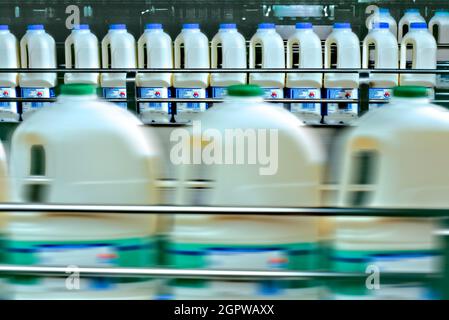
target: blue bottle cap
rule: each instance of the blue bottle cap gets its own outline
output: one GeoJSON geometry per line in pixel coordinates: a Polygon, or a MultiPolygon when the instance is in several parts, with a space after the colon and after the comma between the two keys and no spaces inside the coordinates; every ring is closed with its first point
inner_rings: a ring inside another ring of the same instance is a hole
{"type": "Polygon", "coordinates": [[[415,8],[409,8],[411,9],[407,9],[406,8],[405,13],[419,13],[419,9],[415,8]]]}
{"type": "Polygon", "coordinates": [[[89,30],[89,25],[85,24],[81,24],[79,25],[75,25],[73,26],[73,30],[89,30]]]}
{"type": "Polygon", "coordinates": [[[28,25],[27,30],[44,30],[44,26],[40,24],[36,25],[28,25]]]}
{"type": "Polygon", "coordinates": [[[378,12],[381,14],[389,14],[390,12],[391,11],[387,8],[379,8],[378,12]]]}
{"type": "Polygon", "coordinates": [[[219,25],[219,29],[236,29],[237,27],[235,23],[223,23],[219,25]]]}
{"type": "Polygon", "coordinates": [[[158,23],[149,23],[151,24],[146,24],[145,26],[145,30],[162,30],[163,28],[162,29],[162,24],[158,23]]]}
{"type": "Polygon", "coordinates": [[[7,25],[0,25],[0,30],[9,30],[9,26],[7,25]]]}
{"type": "Polygon", "coordinates": [[[109,30],[126,30],[126,25],[124,24],[112,24],[109,26],[109,30]]]}
{"type": "Polygon", "coordinates": [[[346,22],[342,22],[344,23],[334,23],[333,28],[336,29],[349,29],[351,28],[351,24],[346,22]]]}
{"type": "Polygon", "coordinates": [[[410,24],[410,28],[413,29],[427,29],[427,23],[425,22],[413,22],[410,24]]]}
{"type": "Polygon", "coordinates": [[[199,29],[199,27],[200,27],[198,23],[185,23],[187,24],[183,24],[183,29],[199,29]]]}
{"type": "Polygon", "coordinates": [[[313,27],[312,23],[306,23],[308,22],[304,23],[305,22],[301,23],[296,23],[295,28],[298,29],[312,29],[313,27]]]}
{"type": "Polygon", "coordinates": [[[261,23],[258,25],[258,29],[275,29],[275,24],[271,23],[261,23]]]}
{"type": "Polygon", "coordinates": [[[377,23],[373,23],[373,29],[389,29],[389,23],[385,22],[375,22],[377,23]]]}

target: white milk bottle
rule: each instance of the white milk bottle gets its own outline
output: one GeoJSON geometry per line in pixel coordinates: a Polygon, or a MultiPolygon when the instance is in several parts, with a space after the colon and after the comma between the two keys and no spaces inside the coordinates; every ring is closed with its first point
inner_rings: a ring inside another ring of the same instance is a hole
{"type": "MultiPolygon", "coordinates": [[[[210,68],[209,43],[207,36],[200,31],[199,24],[193,23],[191,24],[184,24],[181,32],[175,40],[174,45],[175,69],[203,68],[210,68]]],[[[174,73],[173,85],[176,91],[176,98],[207,98],[207,89],[209,85],[209,73],[174,73]]],[[[189,121],[197,117],[199,113],[204,112],[208,107],[207,103],[177,103],[176,110],[176,122],[183,122],[189,121]]]]}
{"type": "MultiPolygon", "coordinates": [[[[356,122],[352,129],[347,132],[342,141],[340,168],[341,178],[339,186],[339,206],[347,207],[406,208],[447,208],[449,204],[449,173],[446,160],[449,156],[449,111],[442,107],[431,104],[428,98],[427,89],[423,87],[404,86],[394,88],[393,96],[388,106],[369,111],[356,122]]],[[[438,272],[441,250],[434,232],[437,228],[436,219],[406,217],[402,218],[384,217],[338,217],[332,259],[335,272],[344,271],[365,272],[370,265],[381,271],[410,272],[438,272]]],[[[426,284],[411,280],[410,283],[394,283],[381,285],[379,290],[370,290],[360,281],[352,286],[355,290],[340,287],[336,293],[343,298],[362,298],[425,299],[431,297],[431,290],[426,284]]]]}
{"type": "MultiPolygon", "coordinates": [[[[246,42],[244,37],[237,30],[236,24],[231,23],[229,24],[220,24],[219,31],[213,38],[211,42],[211,67],[214,68],[226,69],[231,68],[247,68],[246,42]]],[[[212,98],[221,98],[225,95],[227,86],[241,84],[246,84],[247,78],[246,73],[211,73],[210,85],[212,89],[212,98]]]]}
{"type": "MultiPolygon", "coordinates": [[[[250,43],[249,62],[249,68],[263,69],[264,68],[285,68],[285,55],[284,42],[280,35],[276,32],[275,25],[271,23],[260,23],[258,27],[257,31],[251,39],[250,43]]],[[[270,99],[283,98],[284,96],[283,89],[285,85],[285,73],[251,73],[249,79],[249,83],[258,85],[262,87],[265,93],[265,98],[270,99]]]]}
{"type": "MultiPolygon", "coordinates": [[[[398,69],[399,53],[396,37],[390,32],[389,33],[388,23],[384,22],[374,23],[373,27],[363,41],[362,67],[366,69],[398,69]]],[[[390,98],[392,93],[392,88],[398,85],[398,74],[375,74],[371,74],[370,81],[369,98],[385,100],[390,98]]],[[[370,108],[380,106],[383,104],[370,104],[370,108]]]]}
{"type": "MultiPolygon", "coordinates": [[[[74,26],[71,33],[67,38],[65,42],[65,60],[66,68],[70,69],[85,68],[100,68],[100,58],[99,43],[97,37],[89,30],[89,25],[83,24],[74,26]]],[[[99,81],[99,73],[65,73],[64,78],[64,83],[82,83],[98,85],[99,81]]]]}
{"type": "MultiPolygon", "coordinates": [[[[411,58],[411,69],[436,69],[437,57],[437,45],[435,39],[429,31],[425,22],[415,22],[411,24],[410,32],[406,34],[401,43],[400,60],[400,68],[405,69],[410,68],[410,63],[407,58],[407,46],[411,46],[412,57],[411,58]]],[[[436,78],[435,74],[408,74],[404,73],[400,75],[400,82],[401,86],[414,85],[423,86],[429,88],[432,96],[436,82],[436,78]]]]}
{"type": "MultiPolygon", "coordinates": [[[[224,103],[217,104],[202,115],[200,123],[193,122],[192,138],[204,145],[201,172],[212,181],[209,192],[203,196],[190,193],[188,185],[183,189],[185,205],[201,204],[208,206],[313,207],[321,204],[321,179],[324,167],[324,154],[319,141],[305,128],[300,120],[285,109],[277,107],[274,103],[263,103],[264,90],[254,85],[236,85],[228,88],[228,93],[224,103]],[[271,147],[257,152],[265,152],[268,161],[260,162],[261,158],[247,159],[256,154],[252,149],[265,144],[269,139],[271,147]],[[235,148],[235,136],[240,131],[245,131],[244,148],[235,148]],[[234,152],[235,159],[242,157],[247,161],[232,160],[227,163],[229,154],[225,152],[234,152]],[[209,152],[219,156],[216,162],[210,163],[209,152]],[[210,144],[208,131],[215,137],[210,144]]],[[[319,217],[290,217],[247,215],[202,215],[176,215],[167,250],[170,266],[176,268],[270,270],[319,270],[319,217]]],[[[175,299],[319,299],[321,288],[316,282],[252,281],[206,280],[186,281],[181,280],[171,285],[175,299]]],[[[190,170],[186,165],[182,170],[190,170]]]]}
{"type": "MultiPolygon", "coordinates": [[[[160,204],[161,198],[155,180],[159,177],[162,163],[157,139],[152,132],[142,132],[142,123],[130,112],[98,99],[95,86],[86,84],[64,84],[57,102],[37,112],[15,130],[11,144],[11,168],[13,201],[70,204],[151,205],[160,204]]],[[[7,255],[8,262],[15,264],[70,265],[108,267],[132,266],[139,267],[154,267],[157,263],[157,215],[126,215],[114,213],[82,214],[41,213],[18,213],[10,216],[9,237],[6,242],[9,252],[17,252],[19,248],[27,248],[20,254],[7,255]]],[[[18,298],[40,299],[83,298],[101,299],[108,298],[155,298],[158,282],[154,279],[138,279],[134,282],[110,279],[100,282],[88,277],[78,290],[67,290],[64,281],[39,277],[27,283],[11,280],[14,296],[18,298]]]]}
{"type": "MultiPolygon", "coordinates": [[[[162,24],[146,24],[144,32],[138,41],[138,68],[173,68],[173,50],[171,37],[163,31],[162,24]]],[[[140,73],[136,75],[136,83],[139,98],[167,98],[171,97],[172,73],[140,73]]],[[[139,112],[141,120],[146,123],[155,121],[158,122],[169,122],[171,118],[171,103],[144,102],[139,104],[139,112]]]]}
{"type": "MultiPolygon", "coordinates": [[[[344,99],[357,99],[358,95],[359,77],[357,73],[327,73],[324,77],[324,85],[327,90],[327,98],[332,99],[341,99],[342,103],[327,103],[327,116],[324,117],[326,123],[333,124],[347,123],[358,117],[358,103],[345,103],[344,99]]],[[[325,45],[325,51],[324,64],[326,69],[337,68],[337,69],[346,68],[350,68],[359,69],[361,65],[360,49],[359,38],[352,32],[350,23],[335,23],[332,31],[326,40],[325,45]],[[336,52],[332,52],[335,47],[336,52]]]]}
{"type": "MultiPolygon", "coordinates": [[[[26,33],[22,38],[20,42],[21,68],[57,68],[56,53],[56,47],[54,38],[46,32],[43,25],[29,25],[26,33]]],[[[57,83],[57,73],[23,73],[19,75],[19,84],[21,88],[21,96],[24,98],[51,98],[55,96],[54,89],[57,83]]],[[[22,102],[22,117],[24,120],[34,111],[39,108],[49,104],[40,102],[22,102]]]]}
{"type": "MultiPolygon", "coordinates": [[[[322,54],[321,41],[314,31],[311,23],[296,23],[296,32],[291,35],[287,43],[287,68],[322,68],[323,64],[322,59],[322,54]],[[296,56],[295,50],[299,51],[296,56]]],[[[288,73],[286,77],[286,85],[289,97],[295,99],[312,99],[321,98],[322,77],[322,73],[288,73]]],[[[322,117],[321,112],[321,103],[292,103],[290,107],[290,111],[306,123],[319,123],[322,117]]]]}
{"type": "MultiPolygon", "coordinates": [[[[1,102],[2,97],[5,98],[12,98],[16,97],[16,88],[18,84],[18,77],[17,73],[0,73],[0,121],[15,122],[19,120],[19,116],[16,102],[1,102]]],[[[9,31],[9,27],[6,25],[0,25],[0,68],[20,68],[18,42],[15,36],[9,31]]]]}
{"type": "Polygon", "coordinates": [[[404,14],[402,18],[400,19],[398,27],[398,41],[401,42],[403,37],[409,32],[411,25],[411,23],[416,22],[426,22],[426,21],[421,15],[419,9],[411,8],[413,9],[407,9],[404,14]]]}
{"type": "Polygon", "coordinates": [[[366,21],[366,26],[368,30],[372,30],[374,22],[375,23],[379,23],[381,22],[388,23],[390,32],[395,36],[396,39],[397,35],[397,23],[395,19],[391,16],[389,9],[385,8],[379,8],[379,9],[369,16],[366,21]]]}
{"type": "MultiPolygon", "coordinates": [[[[429,30],[434,36],[436,40],[438,45],[449,45],[449,11],[445,10],[437,10],[432,18],[429,22],[429,30]]],[[[438,74],[437,77],[437,87],[446,89],[449,88],[449,76],[446,74],[438,74]]],[[[445,63],[449,61],[449,48],[441,47],[443,48],[438,48],[437,57],[437,61],[445,62],[445,63]]]]}
{"type": "MultiPolygon", "coordinates": [[[[136,44],[133,35],[127,32],[126,25],[122,24],[111,24],[107,34],[102,41],[102,65],[104,69],[125,68],[136,68],[136,44]]],[[[107,99],[127,99],[126,82],[126,73],[103,73],[101,76],[101,86],[103,89],[103,96],[107,99]]],[[[127,102],[118,102],[117,105],[122,108],[127,109],[127,102]]]]}

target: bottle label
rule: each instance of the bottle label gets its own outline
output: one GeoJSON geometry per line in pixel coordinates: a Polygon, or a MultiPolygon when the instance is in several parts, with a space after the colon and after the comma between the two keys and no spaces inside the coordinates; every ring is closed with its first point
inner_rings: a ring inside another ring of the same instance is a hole
{"type": "Polygon", "coordinates": [[[227,88],[225,87],[212,87],[212,97],[215,98],[221,99],[222,98],[227,94],[227,88]]]}
{"type": "MultiPolygon", "coordinates": [[[[21,93],[23,98],[54,98],[55,96],[54,89],[52,88],[21,88],[21,93]]],[[[51,103],[45,102],[23,102],[22,105],[22,114],[25,115],[25,114],[36,110],[42,107],[49,105],[51,103]]]]}
{"type": "MultiPolygon", "coordinates": [[[[166,102],[160,103],[154,102],[143,102],[139,104],[139,111],[141,114],[149,112],[153,112],[165,114],[171,114],[171,104],[166,102]]],[[[143,87],[139,89],[139,94],[141,98],[149,98],[153,99],[162,98],[167,98],[171,97],[170,89],[169,91],[168,88],[151,88],[143,87]]]]}
{"type": "Polygon", "coordinates": [[[344,100],[349,99],[358,99],[358,89],[332,88],[327,89],[327,99],[337,99],[343,101],[340,103],[327,103],[327,119],[330,120],[341,123],[345,123],[353,119],[357,118],[358,112],[358,103],[345,103],[344,100]]]}
{"type": "Polygon", "coordinates": [[[15,98],[16,96],[16,92],[15,88],[4,87],[0,87],[0,121],[3,122],[16,122],[19,120],[19,116],[17,108],[17,103],[15,102],[1,102],[2,97],[3,98],[15,98]]]}
{"type": "Polygon", "coordinates": [[[267,99],[282,99],[284,98],[284,94],[283,89],[279,88],[263,88],[264,94],[264,98],[267,99]]]}
{"type": "MultiPolygon", "coordinates": [[[[317,121],[321,119],[321,103],[292,103],[290,108],[291,112],[301,118],[316,118],[317,121]]],[[[321,99],[321,90],[316,88],[289,88],[289,94],[290,98],[295,99],[321,99]]],[[[304,119],[305,121],[308,119],[304,119]]]]}
{"type": "MultiPolygon", "coordinates": [[[[200,88],[177,88],[176,91],[176,98],[207,98],[207,93],[206,89],[200,88]]],[[[204,112],[208,108],[207,103],[192,103],[177,103],[177,114],[184,113],[193,113],[204,112]]]]}
{"type": "MultiPolygon", "coordinates": [[[[384,100],[388,100],[390,99],[392,95],[393,89],[389,88],[370,88],[369,91],[369,99],[384,100]]],[[[369,110],[384,106],[386,104],[384,103],[370,103],[369,106],[369,110]]]]}
{"type": "MultiPolygon", "coordinates": [[[[178,268],[185,268],[194,265],[198,268],[229,270],[289,270],[313,268],[317,267],[319,254],[317,245],[312,243],[303,243],[283,244],[267,246],[259,245],[224,245],[188,244],[174,243],[168,246],[169,260],[178,268]]],[[[294,283],[287,281],[270,280],[262,281],[225,281],[207,280],[206,290],[215,296],[225,295],[234,296],[244,296],[253,297],[254,295],[278,297],[288,294],[289,290],[303,289],[306,287],[296,288],[294,283]]]]}
{"type": "MultiPolygon", "coordinates": [[[[103,88],[103,97],[106,99],[122,99],[126,100],[127,98],[127,92],[125,87],[115,87],[111,88],[109,87],[107,88],[103,88]]],[[[115,102],[115,104],[122,108],[127,109],[127,103],[126,101],[124,102],[115,102]]]]}

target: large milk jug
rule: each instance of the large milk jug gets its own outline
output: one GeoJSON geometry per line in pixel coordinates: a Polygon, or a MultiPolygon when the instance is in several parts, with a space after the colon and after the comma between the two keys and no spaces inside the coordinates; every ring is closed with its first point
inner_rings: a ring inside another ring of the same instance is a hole
{"type": "MultiPolygon", "coordinates": [[[[432,18],[429,22],[429,30],[434,36],[436,40],[438,45],[449,45],[449,12],[445,10],[437,10],[432,18]]],[[[449,49],[444,47],[439,47],[437,54],[437,61],[445,63],[449,61],[449,49]]],[[[446,89],[449,88],[449,76],[445,74],[437,75],[437,87],[446,89]]]]}
{"type": "MultiPolygon", "coordinates": [[[[297,23],[295,32],[289,38],[287,44],[287,68],[322,68],[323,64],[322,59],[322,54],[321,41],[314,31],[311,23],[297,23]]],[[[286,77],[286,85],[289,97],[295,99],[317,99],[321,98],[322,77],[322,73],[288,73],[286,77]]],[[[292,103],[290,107],[290,111],[306,123],[319,123],[322,117],[321,112],[321,103],[292,103]]]]}
{"type": "Polygon", "coordinates": [[[403,37],[408,33],[411,27],[411,24],[415,22],[426,22],[426,21],[421,15],[419,9],[407,9],[404,14],[402,18],[400,19],[398,27],[398,41],[401,42],[403,37]]]}
{"type": "MultiPolygon", "coordinates": [[[[449,110],[429,103],[426,87],[396,87],[392,100],[388,106],[370,111],[362,117],[345,137],[342,158],[339,206],[356,206],[394,208],[447,208],[449,204],[449,173],[447,169],[447,159],[449,155],[449,110]]],[[[417,272],[434,272],[438,270],[437,258],[439,251],[434,234],[436,226],[433,219],[404,218],[338,218],[334,253],[332,259],[335,263],[335,271],[365,271],[367,266],[378,267],[380,271],[417,272]]],[[[359,296],[372,295],[381,297],[404,298],[420,299],[428,297],[428,289],[417,284],[408,284],[395,292],[387,285],[381,285],[380,290],[367,290],[364,285],[349,294],[359,296]]]]}
{"type": "MultiPolygon", "coordinates": [[[[245,39],[237,30],[236,24],[220,24],[219,32],[214,36],[211,42],[211,68],[227,69],[231,68],[236,69],[240,68],[245,69],[247,68],[247,60],[246,43],[245,39]]],[[[246,73],[212,73],[210,83],[212,90],[212,96],[215,98],[223,98],[225,95],[227,86],[241,84],[246,84],[247,78],[246,73]]]]}
{"type": "MultiPolygon", "coordinates": [[[[20,42],[21,68],[57,68],[56,55],[56,47],[54,38],[46,32],[43,25],[29,25],[26,33],[22,38],[20,42]]],[[[24,98],[51,98],[55,96],[54,89],[57,83],[57,73],[23,73],[19,75],[19,82],[21,89],[21,96],[24,98]]],[[[22,117],[24,120],[34,111],[39,108],[49,104],[40,102],[22,102],[22,117]]]]}
{"type": "MultiPolygon", "coordinates": [[[[154,135],[142,132],[142,123],[129,112],[97,99],[95,86],[83,84],[62,85],[61,95],[55,104],[43,109],[18,127],[13,136],[11,149],[11,175],[13,179],[13,200],[18,201],[75,204],[148,205],[160,203],[160,196],[154,180],[160,176],[160,151],[154,135]]],[[[156,215],[125,215],[117,214],[63,215],[56,213],[12,214],[11,234],[7,246],[11,248],[10,252],[16,252],[18,248],[27,248],[25,253],[7,256],[10,262],[19,264],[34,263],[51,265],[106,266],[150,267],[155,265],[156,225],[156,215]]],[[[122,280],[104,280],[102,285],[88,281],[79,292],[67,292],[62,278],[54,284],[44,277],[24,287],[23,283],[12,281],[14,292],[18,297],[40,298],[46,291],[50,298],[82,296],[98,298],[107,297],[101,289],[113,290],[111,296],[125,298],[134,294],[131,290],[147,287],[147,299],[155,289],[155,280],[122,284],[122,280]]]]}
{"type": "MultiPolygon", "coordinates": [[[[173,68],[173,50],[171,37],[164,32],[161,24],[147,24],[144,32],[138,41],[138,68],[173,68]]],[[[140,73],[136,75],[136,85],[138,88],[138,96],[141,98],[167,98],[171,97],[170,89],[172,85],[172,73],[140,73]]],[[[162,103],[152,102],[150,103],[146,102],[144,103],[139,103],[139,113],[143,122],[169,122],[171,119],[171,104],[166,102],[162,103]]]]}
{"type": "MultiPolygon", "coordinates": [[[[412,23],[410,30],[401,42],[400,61],[400,68],[405,69],[409,68],[407,58],[407,46],[412,46],[411,69],[436,69],[437,57],[437,45],[435,40],[431,33],[428,31],[426,23],[412,23]]],[[[404,73],[400,75],[400,82],[401,86],[410,85],[415,85],[427,87],[433,89],[436,83],[436,78],[435,74],[408,74],[404,73]]]]}
{"type": "Polygon", "coordinates": [[[374,24],[383,22],[384,23],[388,23],[388,28],[395,38],[397,37],[397,23],[395,19],[391,16],[389,9],[385,8],[380,8],[377,10],[366,19],[366,26],[369,31],[372,29],[374,24]]]}
{"type": "MultiPolygon", "coordinates": [[[[180,196],[185,205],[194,205],[200,203],[207,206],[253,206],[270,207],[285,206],[298,207],[319,206],[321,202],[320,185],[324,163],[324,155],[316,138],[306,131],[300,120],[286,110],[263,102],[263,90],[253,85],[229,86],[226,101],[211,108],[197,121],[193,122],[192,139],[203,147],[192,151],[202,152],[202,172],[212,181],[208,193],[203,195],[193,194],[187,188],[183,188],[184,197],[180,196]],[[256,158],[256,144],[267,158],[256,158]],[[269,140],[270,149],[262,147],[267,145],[269,140]]],[[[177,215],[167,248],[169,265],[176,268],[270,270],[316,270],[319,266],[319,245],[318,238],[319,220],[315,217],[285,217],[246,215],[177,215]]],[[[179,280],[172,286],[174,297],[180,299],[317,299],[320,295],[320,289],[316,284],[303,282],[263,281],[216,281],[212,280],[190,281],[179,280]]]]}
{"type": "MultiPolygon", "coordinates": [[[[271,23],[260,23],[258,27],[257,31],[251,39],[250,43],[249,62],[249,68],[263,69],[264,68],[285,68],[285,52],[283,38],[276,32],[275,25],[271,23]]],[[[284,98],[283,90],[285,83],[285,73],[251,73],[249,79],[249,83],[261,86],[265,93],[265,98],[269,99],[284,98]]]]}
{"type": "MultiPolygon", "coordinates": [[[[203,68],[210,68],[209,46],[209,42],[206,35],[201,32],[198,24],[184,24],[181,32],[175,40],[174,45],[175,69],[203,68]]],[[[176,92],[176,98],[207,98],[207,89],[209,85],[209,73],[175,73],[173,82],[176,92]]],[[[198,114],[203,112],[208,108],[207,103],[192,103],[177,103],[176,110],[176,122],[182,122],[189,121],[196,118],[198,114]]]]}
{"type": "MultiPolygon", "coordinates": [[[[0,73],[0,122],[2,121],[15,122],[19,120],[19,116],[16,102],[1,102],[1,98],[12,98],[16,97],[16,88],[18,84],[18,77],[17,73],[0,73]]],[[[0,53],[1,57],[0,62],[0,68],[20,68],[19,57],[18,42],[15,36],[9,31],[9,27],[6,25],[0,25],[0,53]]]]}
{"type": "MultiPolygon", "coordinates": [[[[98,39],[90,30],[88,25],[83,24],[81,25],[75,25],[71,33],[67,38],[65,42],[65,60],[66,68],[71,69],[84,68],[100,68],[100,56],[98,39]]],[[[98,85],[99,81],[99,73],[65,73],[64,78],[64,83],[84,83],[98,85]]]]}
{"type": "MultiPolygon", "coordinates": [[[[327,90],[327,99],[341,99],[342,103],[327,103],[327,116],[325,116],[325,122],[331,124],[347,123],[358,117],[358,103],[345,103],[344,99],[357,99],[358,95],[359,77],[357,73],[326,73],[324,77],[324,85],[327,90]]],[[[352,32],[350,23],[335,23],[332,31],[326,40],[325,47],[324,65],[326,69],[337,68],[350,68],[359,69],[361,65],[360,46],[358,37],[352,32]],[[336,53],[332,50],[336,49],[336,53]]]]}
{"type": "MultiPolygon", "coordinates": [[[[111,24],[107,34],[102,41],[102,65],[104,69],[125,68],[136,68],[136,44],[133,35],[127,32],[126,25],[122,24],[111,24]]],[[[107,99],[122,99],[126,100],[127,96],[126,85],[126,73],[103,73],[101,76],[101,86],[103,89],[103,96],[107,99]]],[[[123,108],[127,108],[127,102],[118,102],[117,105],[123,108]]]]}
{"type": "MultiPolygon", "coordinates": [[[[396,37],[389,31],[388,24],[389,23],[381,22],[379,23],[374,23],[373,27],[363,41],[362,67],[366,69],[398,69],[399,53],[396,37]]],[[[376,99],[385,100],[390,98],[392,93],[392,88],[398,85],[398,74],[377,74],[375,73],[370,75],[370,80],[369,99],[376,99]]],[[[375,107],[376,105],[370,103],[370,107],[375,107]]]]}

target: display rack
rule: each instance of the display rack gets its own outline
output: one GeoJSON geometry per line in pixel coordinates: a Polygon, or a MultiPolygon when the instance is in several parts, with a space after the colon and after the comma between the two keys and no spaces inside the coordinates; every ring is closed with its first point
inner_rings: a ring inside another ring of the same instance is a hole
{"type": "MultiPolygon", "coordinates": [[[[382,272],[380,276],[381,281],[391,279],[404,282],[430,280],[435,284],[443,299],[449,299],[449,209],[385,208],[339,208],[323,207],[298,208],[282,207],[276,208],[260,207],[209,207],[187,206],[131,206],[103,205],[67,205],[2,203],[0,207],[0,212],[43,212],[49,212],[87,214],[95,213],[100,214],[116,213],[121,214],[161,214],[165,215],[192,214],[261,215],[294,216],[310,216],[391,217],[403,217],[429,219],[439,219],[441,229],[436,231],[435,236],[441,237],[443,260],[440,272],[431,273],[422,272],[382,272]]],[[[319,271],[269,271],[247,270],[185,269],[157,268],[102,268],[80,267],[75,270],[81,275],[88,277],[150,277],[169,278],[247,280],[270,279],[296,280],[319,279],[323,280],[342,279],[362,279],[368,276],[364,273],[350,273],[319,271]]],[[[9,265],[2,264],[0,268],[0,275],[67,276],[67,266],[43,266],[9,265]]]]}

